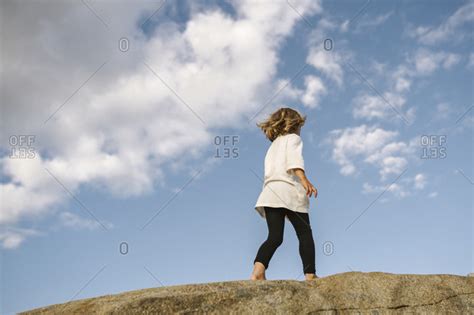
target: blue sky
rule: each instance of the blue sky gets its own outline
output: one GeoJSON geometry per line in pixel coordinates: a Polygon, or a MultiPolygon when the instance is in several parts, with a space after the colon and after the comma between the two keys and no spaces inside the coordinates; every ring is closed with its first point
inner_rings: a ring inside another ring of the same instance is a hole
{"type": "MultiPolygon", "coordinates": [[[[472,32],[474,17],[473,1],[297,1],[238,1],[142,3],[121,2],[113,6],[101,1],[70,4],[2,2],[3,32],[1,170],[2,199],[0,220],[2,315],[46,305],[149,287],[249,279],[255,254],[267,235],[267,226],[253,208],[262,185],[263,161],[269,143],[255,124],[280,106],[295,108],[308,117],[301,134],[307,175],[320,192],[317,200],[311,199],[310,218],[316,244],[316,269],[319,277],[350,271],[465,275],[473,271],[473,81],[474,61],[472,32]]],[[[293,226],[286,222],[284,241],[270,261],[267,279],[304,279],[293,226]]]]}

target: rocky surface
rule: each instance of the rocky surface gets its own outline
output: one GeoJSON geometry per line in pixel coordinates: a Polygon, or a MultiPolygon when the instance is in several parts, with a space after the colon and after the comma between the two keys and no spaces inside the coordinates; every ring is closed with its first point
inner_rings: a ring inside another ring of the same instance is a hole
{"type": "Polygon", "coordinates": [[[68,303],[53,305],[28,311],[20,314],[161,314],[178,313],[182,314],[197,313],[222,314],[381,314],[474,314],[474,277],[443,274],[435,275],[396,274],[377,272],[347,272],[308,281],[282,280],[252,281],[248,280],[206,283],[152,288],[74,301],[68,303]]]}

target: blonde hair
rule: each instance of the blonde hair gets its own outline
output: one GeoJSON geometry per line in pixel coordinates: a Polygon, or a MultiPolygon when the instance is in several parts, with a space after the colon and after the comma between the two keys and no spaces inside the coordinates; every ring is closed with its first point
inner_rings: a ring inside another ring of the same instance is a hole
{"type": "Polygon", "coordinates": [[[273,142],[278,136],[297,132],[299,128],[303,126],[306,120],[306,116],[301,116],[296,110],[289,108],[280,108],[272,114],[270,116],[268,119],[260,123],[257,123],[257,125],[265,134],[268,139],[273,142]]]}

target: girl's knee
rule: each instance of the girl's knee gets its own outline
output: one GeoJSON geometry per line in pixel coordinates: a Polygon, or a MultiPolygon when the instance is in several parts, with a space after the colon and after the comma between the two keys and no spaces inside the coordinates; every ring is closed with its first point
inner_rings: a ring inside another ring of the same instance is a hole
{"type": "Polygon", "coordinates": [[[306,227],[297,231],[298,238],[299,237],[312,238],[312,229],[310,227],[306,227]]]}
{"type": "Polygon", "coordinates": [[[267,242],[274,247],[279,247],[283,242],[283,237],[277,236],[271,236],[267,238],[267,242]]]}

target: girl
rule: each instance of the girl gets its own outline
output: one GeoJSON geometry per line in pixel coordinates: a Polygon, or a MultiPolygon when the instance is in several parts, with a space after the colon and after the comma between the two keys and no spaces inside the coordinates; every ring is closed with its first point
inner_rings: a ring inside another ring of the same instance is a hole
{"type": "Polygon", "coordinates": [[[283,241],[283,236],[285,217],[290,221],[296,231],[299,242],[299,251],[303,265],[303,270],[306,280],[317,279],[315,272],[315,247],[308,215],[309,199],[313,193],[316,199],[317,195],[317,190],[305,176],[304,163],[302,152],[303,144],[300,135],[300,131],[306,120],[306,116],[302,117],[298,112],[290,108],[281,108],[271,115],[269,119],[256,125],[262,129],[268,139],[272,142],[265,157],[264,168],[264,179],[263,188],[258,198],[255,208],[262,218],[266,219],[268,230],[268,237],[260,247],[254,260],[254,269],[251,276],[251,280],[266,280],[265,271],[269,267],[269,262],[275,251],[283,241]]]}

